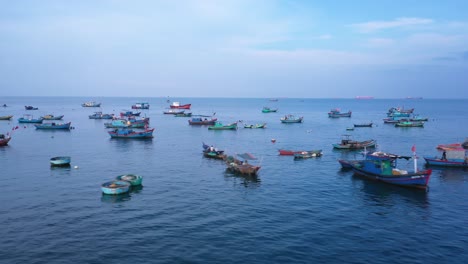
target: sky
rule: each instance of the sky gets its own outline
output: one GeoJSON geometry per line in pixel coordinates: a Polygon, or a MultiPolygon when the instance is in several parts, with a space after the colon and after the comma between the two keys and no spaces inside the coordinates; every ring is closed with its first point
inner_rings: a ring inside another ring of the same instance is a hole
{"type": "Polygon", "coordinates": [[[403,0],[314,1],[310,0],[132,0],[0,0],[0,96],[101,96],[170,97],[339,98],[353,98],[357,96],[373,96],[377,98],[403,98],[408,96],[430,98],[468,98],[468,1],[464,0],[403,0]]]}

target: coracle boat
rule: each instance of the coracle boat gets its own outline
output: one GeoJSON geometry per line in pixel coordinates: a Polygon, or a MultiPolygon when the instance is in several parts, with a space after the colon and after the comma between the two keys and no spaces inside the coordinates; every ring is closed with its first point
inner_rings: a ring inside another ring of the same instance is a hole
{"type": "Polygon", "coordinates": [[[181,105],[180,102],[173,102],[170,106],[171,109],[190,109],[191,105],[192,104],[185,104],[181,105]]]}
{"type": "Polygon", "coordinates": [[[65,129],[69,130],[71,127],[71,122],[65,123],[58,123],[52,122],[54,123],[49,123],[37,124],[33,125],[37,128],[35,129],[65,129]]]}
{"type": "Polygon", "coordinates": [[[333,144],[334,149],[347,149],[351,150],[356,149],[363,149],[369,147],[375,147],[376,143],[376,141],[372,139],[364,141],[357,141],[350,139],[350,135],[344,135],[344,137],[339,144],[333,144]]]}
{"type": "Polygon", "coordinates": [[[57,156],[59,157],[54,157],[50,159],[50,162],[51,166],[70,166],[71,158],[72,157],[66,156],[57,156]]]}
{"type": "Polygon", "coordinates": [[[117,181],[125,181],[129,182],[131,186],[138,186],[142,184],[143,177],[138,175],[132,174],[126,174],[118,176],[116,178],[117,181]]]}
{"type": "Polygon", "coordinates": [[[86,102],[80,105],[83,107],[100,107],[101,105],[101,103],[97,103],[94,101],[89,101],[91,102],[86,102]]]}
{"type": "Polygon", "coordinates": [[[62,120],[62,119],[64,116],[65,115],[55,116],[51,114],[47,115],[45,115],[41,117],[45,120],[62,120]]]}
{"type": "Polygon", "coordinates": [[[8,143],[11,139],[11,137],[7,135],[1,134],[0,135],[0,146],[4,146],[8,145],[8,143]]]}
{"type": "Polygon", "coordinates": [[[264,124],[254,124],[256,125],[250,124],[246,124],[245,123],[244,128],[266,128],[266,123],[262,123],[264,124]]]}
{"type": "Polygon", "coordinates": [[[226,163],[227,167],[226,170],[230,172],[243,175],[256,176],[261,167],[262,166],[258,166],[254,165],[248,163],[248,160],[257,160],[254,156],[249,153],[246,153],[242,154],[236,154],[243,159],[245,160],[243,161],[239,160],[235,158],[232,156],[228,156],[226,159],[226,163]]]}
{"type": "Polygon", "coordinates": [[[268,107],[263,107],[262,112],[263,113],[268,113],[277,112],[278,110],[276,107],[275,109],[268,107]]]}
{"type": "Polygon", "coordinates": [[[364,123],[358,124],[354,124],[354,127],[372,127],[373,125],[372,121],[371,123],[364,123]]]}
{"type": "Polygon", "coordinates": [[[150,103],[144,102],[140,103],[136,103],[130,107],[133,109],[149,109],[150,105],[148,104],[150,103]]]}
{"type": "Polygon", "coordinates": [[[146,139],[153,138],[153,134],[154,128],[148,129],[143,130],[145,131],[134,131],[133,129],[125,128],[117,128],[111,131],[108,131],[108,134],[112,137],[110,138],[115,138],[136,139],[146,139]]]}
{"type": "Polygon", "coordinates": [[[25,106],[25,110],[38,110],[38,108],[37,107],[29,106],[25,106]]]}
{"type": "Polygon", "coordinates": [[[19,121],[17,122],[22,123],[42,123],[44,119],[42,118],[36,119],[31,115],[25,115],[17,120],[19,121]]]}
{"type": "Polygon", "coordinates": [[[123,194],[129,192],[131,184],[127,181],[119,180],[116,180],[112,181],[106,182],[101,185],[101,189],[104,194],[113,195],[123,194]]]}
{"type": "Polygon", "coordinates": [[[424,126],[424,122],[420,121],[401,121],[397,123],[395,123],[395,127],[422,127],[424,126]]]}
{"type": "Polygon", "coordinates": [[[322,150],[314,150],[312,151],[305,151],[300,153],[296,153],[294,154],[294,158],[295,160],[311,158],[320,157],[322,156],[322,150]]]}
{"type": "Polygon", "coordinates": [[[0,120],[11,120],[13,116],[14,115],[9,115],[5,116],[0,116],[0,120]]]}
{"type": "Polygon", "coordinates": [[[304,152],[309,153],[314,153],[321,152],[321,150],[308,150],[310,151],[304,150],[296,150],[298,151],[293,150],[279,149],[279,155],[294,156],[295,154],[299,154],[304,152]]]}
{"type": "Polygon", "coordinates": [[[350,111],[343,113],[339,110],[341,109],[336,108],[335,109],[331,109],[329,113],[328,111],[328,117],[332,118],[347,117],[351,117],[352,112],[350,111]]]}
{"type": "Polygon", "coordinates": [[[216,123],[212,126],[209,126],[208,129],[211,130],[236,130],[237,128],[237,122],[231,123],[227,125],[224,125],[220,122],[214,122],[216,123]]]}
{"type": "Polygon", "coordinates": [[[468,157],[465,149],[463,148],[454,148],[452,149],[448,149],[443,151],[442,157],[424,157],[425,161],[426,161],[426,165],[432,166],[453,167],[459,167],[468,168],[468,157]]]}
{"type": "Polygon", "coordinates": [[[285,115],[284,117],[280,118],[280,121],[283,123],[302,123],[303,121],[303,117],[297,117],[293,115],[289,114],[290,115],[285,115]]]}
{"type": "Polygon", "coordinates": [[[217,118],[213,118],[209,119],[205,118],[203,119],[199,117],[195,117],[190,120],[188,120],[189,125],[214,125],[217,120],[217,118]]]}
{"type": "Polygon", "coordinates": [[[89,119],[113,119],[114,115],[115,114],[104,114],[101,112],[95,112],[94,114],[90,115],[89,114],[89,119]]]}

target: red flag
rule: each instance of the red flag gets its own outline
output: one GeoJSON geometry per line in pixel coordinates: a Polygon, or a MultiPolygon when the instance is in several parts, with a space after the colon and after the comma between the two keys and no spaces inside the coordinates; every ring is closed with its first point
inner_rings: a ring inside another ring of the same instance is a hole
{"type": "Polygon", "coordinates": [[[416,152],[416,147],[414,144],[411,149],[412,152],[416,152]]]}

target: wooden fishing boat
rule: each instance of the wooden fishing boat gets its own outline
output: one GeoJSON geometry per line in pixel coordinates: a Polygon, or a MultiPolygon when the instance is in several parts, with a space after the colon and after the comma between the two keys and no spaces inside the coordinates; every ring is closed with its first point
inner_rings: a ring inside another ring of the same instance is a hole
{"type": "Polygon", "coordinates": [[[0,146],[4,146],[8,145],[8,143],[11,139],[12,138],[8,135],[0,134],[0,146]]]}
{"type": "Polygon", "coordinates": [[[136,103],[130,107],[133,109],[149,109],[150,105],[148,104],[150,103],[144,102],[140,103],[136,103]]]}
{"type": "Polygon", "coordinates": [[[91,102],[86,102],[81,104],[82,107],[100,107],[101,105],[101,103],[98,103],[94,101],[89,101],[91,102]]]}
{"type": "Polygon", "coordinates": [[[244,160],[244,161],[237,159],[232,156],[228,156],[226,159],[226,163],[227,167],[226,170],[233,173],[243,175],[256,176],[261,167],[262,166],[253,165],[248,163],[248,160],[258,160],[254,156],[249,153],[245,153],[243,154],[236,154],[244,160]]]}
{"type": "Polygon", "coordinates": [[[303,152],[310,153],[315,153],[322,152],[322,150],[293,150],[279,149],[279,155],[294,156],[296,154],[305,153],[303,152]]]}
{"type": "Polygon", "coordinates": [[[213,118],[209,119],[205,118],[203,119],[199,117],[195,117],[190,120],[188,120],[189,125],[214,125],[217,120],[217,118],[213,118]]]}
{"type": "Polygon", "coordinates": [[[208,129],[211,130],[236,130],[237,128],[237,122],[232,123],[225,125],[224,125],[220,122],[217,121],[213,126],[209,126],[208,129]]]}
{"type": "Polygon", "coordinates": [[[42,123],[44,119],[42,118],[35,119],[32,115],[25,115],[17,120],[19,121],[17,122],[22,123],[42,123]]]}
{"type": "Polygon", "coordinates": [[[244,128],[266,128],[266,123],[262,123],[264,124],[254,124],[256,125],[250,124],[246,124],[245,123],[244,128]]]}
{"type": "Polygon", "coordinates": [[[55,116],[51,114],[47,114],[49,115],[45,115],[41,117],[45,120],[62,120],[64,116],[65,115],[55,116]]]}
{"type": "Polygon", "coordinates": [[[373,125],[373,123],[371,122],[369,123],[364,123],[358,124],[354,124],[354,127],[372,127],[373,125]]]}
{"type": "Polygon", "coordinates": [[[180,102],[173,102],[170,106],[171,109],[190,109],[191,105],[192,104],[185,104],[181,105],[180,102]]]}
{"type": "Polygon", "coordinates": [[[294,155],[294,159],[296,160],[303,159],[319,157],[323,156],[322,155],[322,150],[315,150],[311,151],[304,151],[299,153],[295,153],[294,155]]]}
{"type": "Polygon", "coordinates": [[[429,156],[424,157],[425,160],[427,165],[437,166],[450,167],[459,167],[468,168],[468,157],[465,149],[463,148],[455,148],[451,149],[448,149],[443,151],[442,157],[427,157],[429,156]]]}
{"type": "Polygon", "coordinates": [[[65,129],[69,130],[71,127],[71,122],[63,123],[59,123],[51,122],[53,123],[49,123],[35,124],[36,129],[65,129]]]}
{"type": "Polygon", "coordinates": [[[0,116],[0,120],[11,120],[13,116],[14,115],[9,115],[5,116],[0,116]]]}
{"type": "Polygon", "coordinates": [[[207,158],[218,159],[220,160],[224,160],[227,156],[228,155],[224,154],[224,151],[220,150],[206,150],[203,152],[203,156],[207,158]]]}
{"type": "Polygon", "coordinates": [[[277,112],[278,110],[276,107],[275,109],[268,107],[263,107],[262,112],[263,113],[268,113],[277,112]]]}
{"type": "Polygon", "coordinates": [[[50,162],[51,166],[70,166],[71,158],[70,156],[57,156],[59,157],[54,157],[50,159],[50,162]]]}
{"type": "Polygon", "coordinates": [[[335,109],[331,109],[329,113],[328,111],[328,117],[332,118],[347,117],[351,117],[352,112],[350,111],[342,113],[340,109],[336,108],[335,109]]]}
{"type": "Polygon", "coordinates": [[[121,112],[120,115],[122,117],[140,116],[141,112],[125,111],[126,112],[121,112]]]}
{"type": "Polygon", "coordinates": [[[370,147],[375,147],[376,143],[376,141],[372,139],[363,141],[356,141],[351,139],[349,135],[344,135],[343,138],[339,144],[332,144],[335,149],[347,149],[351,150],[356,149],[362,149],[370,147]]]}
{"type": "Polygon", "coordinates": [[[192,115],[192,113],[191,112],[187,113],[183,112],[185,113],[176,114],[173,116],[178,117],[191,117],[192,115]]]}
{"type": "Polygon", "coordinates": [[[25,106],[25,110],[38,110],[38,108],[37,107],[29,106],[25,106]]]}
{"type": "Polygon", "coordinates": [[[145,131],[134,131],[133,129],[125,128],[117,128],[111,131],[108,131],[108,134],[113,138],[136,139],[146,139],[153,138],[153,134],[154,128],[148,129],[143,130],[145,131]]]}
{"type": "Polygon", "coordinates": [[[89,114],[89,119],[112,119],[114,118],[114,114],[104,114],[101,112],[95,112],[94,114],[90,115],[89,114]]]}
{"type": "Polygon", "coordinates": [[[178,114],[182,114],[186,111],[184,110],[168,109],[167,111],[163,111],[164,114],[171,114],[175,115],[178,114]]]}
{"type": "Polygon", "coordinates": [[[142,184],[143,177],[139,175],[131,174],[126,174],[118,176],[116,178],[117,181],[125,181],[129,182],[131,186],[138,186],[142,184]]]}
{"type": "Polygon", "coordinates": [[[395,123],[395,127],[422,127],[424,126],[424,122],[420,122],[406,121],[401,121],[397,123],[395,123]]]}
{"type": "Polygon", "coordinates": [[[101,185],[101,189],[104,194],[113,195],[123,194],[129,192],[131,184],[127,181],[119,180],[116,180],[112,181],[106,182],[101,185]]]}
{"type": "MultiPolygon", "coordinates": [[[[411,159],[411,156],[406,156],[388,153],[380,151],[379,151],[369,153],[365,152],[364,155],[365,159],[369,159],[376,160],[382,159],[382,160],[386,159],[391,161],[391,165],[392,167],[396,167],[397,163],[397,159],[403,159],[407,160],[411,159]]],[[[351,169],[353,164],[356,164],[362,161],[362,159],[360,160],[343,160],[341,159],[337,161],[341,164],[341,165],[343,169],[351,169]]]]}
{"type": "Polygon", "coordinates": [[[289,115],[285,115],[284,117],[280,118],[280,121],[283,123],[302,123],[303,121],[303,117],[297,117],[291,114],[287,114],[289,115]]]}

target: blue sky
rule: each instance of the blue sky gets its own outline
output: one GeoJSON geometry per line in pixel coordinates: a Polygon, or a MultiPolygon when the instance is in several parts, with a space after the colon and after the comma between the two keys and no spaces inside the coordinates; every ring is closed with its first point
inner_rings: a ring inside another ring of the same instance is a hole
{"type": "Polygon", "coordinates": [[[365,95],[381,98],[400,98],[408,96],[421,96],[425,98],[468,98],[468,1],[419,1],[415,0],[343,1],[207,0],[150,1],[96,0],[17,1],[0,0],[0,96],[56,95],[61,96],[125,96],[152,97],[161,96],[184,97],[267,97],[348,98],[365,95]]]}

